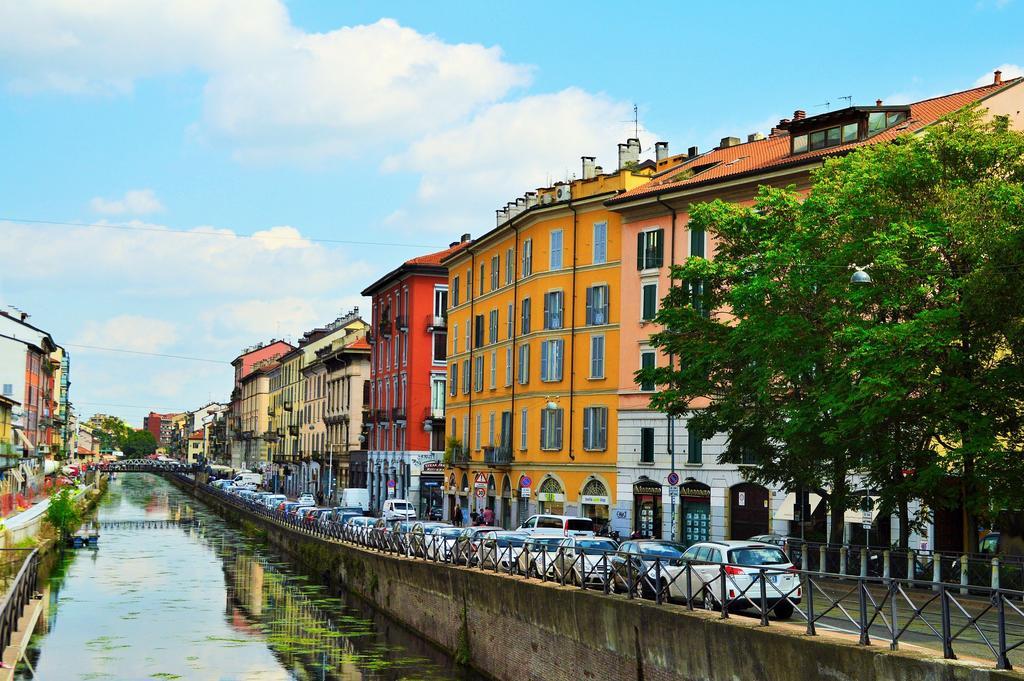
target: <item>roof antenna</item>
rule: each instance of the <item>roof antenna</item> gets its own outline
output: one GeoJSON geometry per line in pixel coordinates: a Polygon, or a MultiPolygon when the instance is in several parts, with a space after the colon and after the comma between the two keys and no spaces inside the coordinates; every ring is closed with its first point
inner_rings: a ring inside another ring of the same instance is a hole
{"type": "Polygon", "coordinates": [[[837,97],[837,99],[842,100],[846,100],[847,104],[847,108],[848,107],[852,106],[852,95],[847,95],[849,96],[843,96],[837,97]]]}
{"type": "Polygon", "coordinates": [[[635,102],[633,105],[633,119],[626,121],[622,121],[620,122],[633,123],[634,127],[634,137],[638,139],[639,137],[639,127],[638,110],[638,106],[635,102]]]}
{"type": "Polygon", "coordinates": [[[827,112],[828,111],[830,110],[830,103],[831,102],[827,101],[825,102],[820,104],[814,105],[816,108],[821,107],[825,107],[827,112]]]}

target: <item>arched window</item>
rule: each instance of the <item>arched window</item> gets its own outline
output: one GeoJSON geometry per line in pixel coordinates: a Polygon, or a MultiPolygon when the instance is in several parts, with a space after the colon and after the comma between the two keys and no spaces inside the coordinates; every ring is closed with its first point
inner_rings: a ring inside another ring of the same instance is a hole
{"type": "Polygon", "coordinates": [[[550,493],[559,494],[563,492],[562,488],[557,479],[548,476],[542,483],[539,489],[539,493],[550,493]]]}
{"type": "Polygon", "coordinates": [[[602,481],[597,479],[590,479],[583,488],[582,494],[586,496],[597,496],[601,497],[608,496],[608,492],[606,487],[602,481]]]}

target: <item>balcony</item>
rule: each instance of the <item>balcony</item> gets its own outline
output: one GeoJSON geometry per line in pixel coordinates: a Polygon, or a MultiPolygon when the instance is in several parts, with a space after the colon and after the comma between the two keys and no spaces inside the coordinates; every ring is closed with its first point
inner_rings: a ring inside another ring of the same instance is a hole
{"type": "Polygon", "coordinates": [[[276,442],[279,436],[277,431],[265,431],[262,435],[263,439],[268,442],[276,442]]]}
{"type": "Polygon", "coordinates": [[[484,463],[491,467],[507,467],[511,466],[513,459],[511,446],[486,447],[483,448],[484,454],[484,463]]]}
{"type": "Polygon", "coordinates": [[[464,468],[469,466],[471,462],[470,452],[462,444],[454,445],[451,451],[451,466],[460,467],[464,468]]]}
{"type": "Polygon", "coordinates": [[[274,417],[275,413],[275,408],[272,406],[268,406],[267,411],[268,416],[274,417]]]}
{"type": "Polygon", "coordinates": [[[283,402],[283,409],[286,411],[291,412],[293,409],[293,403],[291,400],[287,400],[283,402]]]}
{"type": "Polygon", "coordinates": [[[377,341],[376,335],[371,331],[367,331],[365,338],[368,344],[375,345],[377,341]]]}
{"type": "Polygon", "coordinates": [[[437,330],[443,330],[447,328],[447,320],[445,316],[435,316],[431,315],[426,318],[427,331],[430,332],[437,330]]]}
{"type": "Polygon", "coordinates": [[[396,407],[391,409],[392,418],[394,421],[398,421],[403,422],[406,420],[406,412],[404,408],[400,407],[396,407]]]}
{"type": "Polygon", "coordinates": [[[392,323],[390,319],[381,319],[378,323],[378,331],[382,337],[389,338],[392,334],[392,323]]]}
{"type": "Polygon", "coordinates": [[[390,421],[390,411],[387,409],[377,409],[376,412],[376,420],[378,423],[390,421]]]}
{"type": "Polygon", "coordinates": [[[395,320],[396,328],[400,331],[408,331],[408,318],[404,315],[398,315],[395,320]]]}
{"type": "Polygon", "coordinates": [[[298,436],[300,428],[299,425],[288,425],[288,432],[290,436],[298,436]]]}

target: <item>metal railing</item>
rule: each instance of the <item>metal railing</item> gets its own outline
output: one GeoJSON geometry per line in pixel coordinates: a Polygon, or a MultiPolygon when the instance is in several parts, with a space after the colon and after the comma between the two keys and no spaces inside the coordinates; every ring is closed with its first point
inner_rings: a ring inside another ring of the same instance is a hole
{"type": "Polygon", "coordinates": [[[17,551],[22,557],[21,566],[13,580],[7,588],[0,610],[0,651],[5,650],[10,643],[24,609],[36,592],[38,572],[40,557],[37,549],[27,550],[12,549],[3,551],[17,551]]]}
{"type": "MultiPolygon", "coordinates": [[[[967,592],[958,584],[903,577],[843,574],[818,567],[811,569],[774,565],[739,565],[611,551],[581,552],[569,546],[503,545],[497,540],[472,535],[472,527],[456,538],[398,529],[379,520],[355,524],[296,517],[209,486],[206,490],[227,503],[309,535],[411,559],[455,565],[510,576],[620,595],[628,599],[647,599],[659,604],[672,603],[690,610],[702,609],[716,612],[722,620],[739,613],[749,613],[767,627],[774,621],[794,619],[812,637],[821,629],[850,634],[865,647],[880,639],[895,651],[903,642],[916,647],[931,646],[946,659],[956,659],[957,654],[992,659],[997,669],[1012,669],[1012,657],[1024,643],[1024,591],[974,586],[967,592]]],[[[1017,665],[1024,664],[1024,657],[1017,657],[1017,665]]]]}

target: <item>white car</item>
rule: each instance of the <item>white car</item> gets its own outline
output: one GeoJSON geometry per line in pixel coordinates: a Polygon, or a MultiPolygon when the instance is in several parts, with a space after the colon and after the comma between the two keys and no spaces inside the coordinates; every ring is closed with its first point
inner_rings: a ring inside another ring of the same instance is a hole
{"type": "Polygon", "coordinates": [[[555,577],[561,580],[564,574],[566,581],[579,586],[584,582],[588,585],[602,588],[614,565],[612,558],[619,547],[613,539],[581,536],[582,537],[568,537],[562,540],[559,546],[560,551],[555,556],[553,571],[555,577]]]}
{"type": "Polygon", "coordinates": [[[380,515],[388,522],[399,521],[411,521],[416,519],[416,511],[412,504],[406,500],[402,499],[390,499],[385,501],[380,515]]]}
{"type": "Polygon", "coordinates": [[[316,501],[314,495],[310,493],[303,493],[298,497],[296,501],[300,504],[304,506],[312,506],[316,505],[316,501]]]}
{"type": "Polygon", "coordinates": [[[504,572],[508,572],[515,566],[526,542],[531,537],[524,533],[514,531],[492,530],[484,533],[477,546],[476,555],[476,564],[485,569],[497,569],[504,572]]]}
{"type": "Polygon", "coordinates": [[[587,518],[572,516],[542,514],[532,516],[516,530],[533,536],[543,534],[547,535],[556,534],[564,537],[569,536],[594,536],[593,521],[587,518]]]}
{"type": "Polygon", "coordinates": [[[265,506],[269,509],[276,509],[280,503],[287,501],[286,495],[280,494],[270,494],[262,499],[265,506]]]}
{"type": "Polygon", "coordinates": [[[700,594],[698,599],[708,610],[721,608],[722,579],[724,571],[726,593],[730,609],[760,609],[762,594],[771,613],[780,619],[789,619],[801,597],[800,576],[782,548],[768,543],[731,540],[733,541],[701,542],[689,547],[683,555],[683,560],[691,564],[691,587],[693,595],[700,594]],[[762,571],[765,578],[761,582],[762,571]]]}
{"type": "Polygon", "coordinates": [[[518,559],[518,570],[520,574],[537,577],[544,575],[553,578],[554,574],[553,567],[560,545],[565,537],[557,535],[545,535],[541,534],[530,538],[523,547],[518,559]]]}
{"type": "Polygon", "coordinates": [[[357,541],[366,542],[370,531],[377,519],[366,516],[356,516],[349,518],[345,525],[357,541]]]}
{"type": "Polygon", "coordinates": [[[437,561],[448,562],[452,559],[453,553],[458,542],[462,532],[462,528],[451,526],[436,529],[430,536],[424,538],[426,545],[426,555],[427,559],[437,561]]]}

